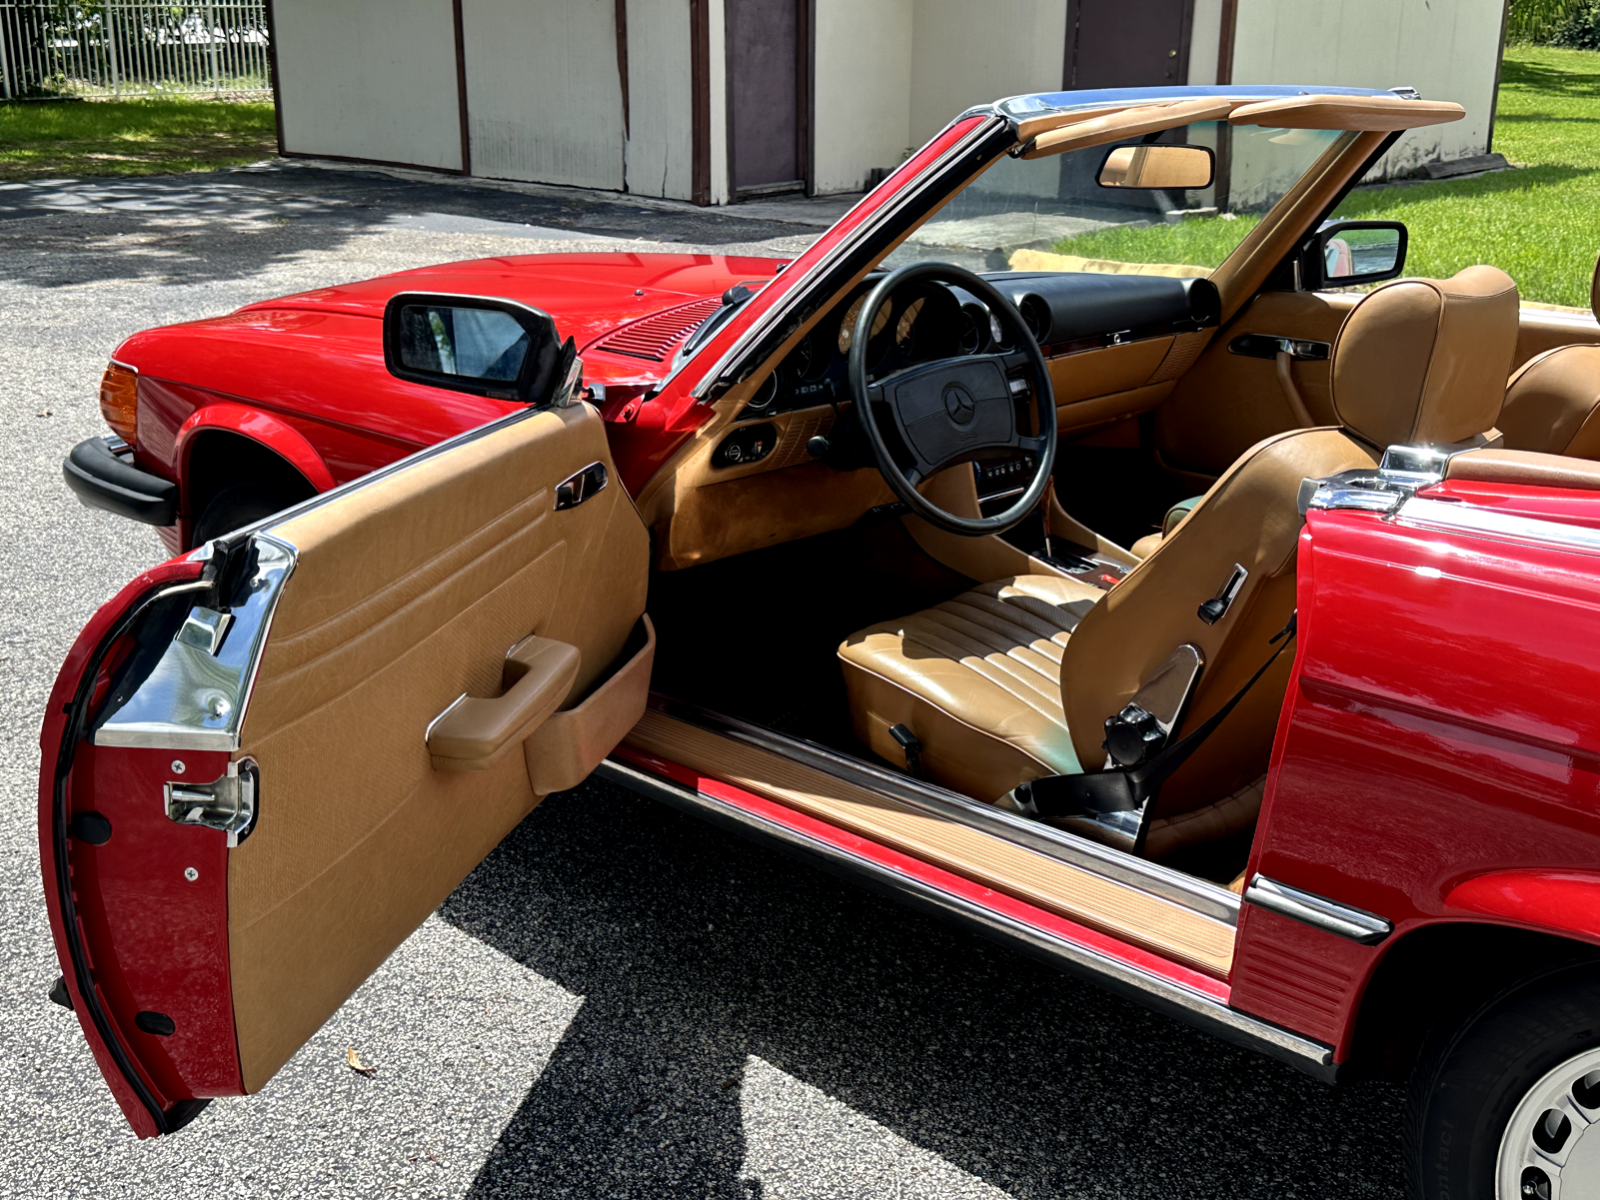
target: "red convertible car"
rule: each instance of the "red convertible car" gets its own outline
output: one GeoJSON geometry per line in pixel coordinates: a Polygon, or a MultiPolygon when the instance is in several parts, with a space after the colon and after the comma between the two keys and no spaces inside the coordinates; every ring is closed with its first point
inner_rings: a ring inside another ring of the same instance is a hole
{"type": "Polygon", "coordinates": [[[118,437],[77,447],[66,477],[85,500],[160,527],[175,553],[100,609],[68,655],[44,715],[39,824],[45,894],[64,977],[56,984],[136,1134],[174,1132],[211,1098],[255,1092],[542,798],[595,774],[805,856],[1327,1081],[1377,1076],[1411,1081],[1402,1142],[1417,1197],[1586,1197],[1600,1186],[1600,507],[1598,326],[1523,306],[1504,272],[1476,265],[1447,280],[1402,279],[1407,234],[1398,224],[1339,221],[1339,203],[1405,130],[1460,118],[1462,109],[1404,91],[1235,87],[1026,95],[965,113],[794,261],[626,254],[495,259],[422,270],[286,298],[130,338],[107,371],[101,403],[118,437]]]}

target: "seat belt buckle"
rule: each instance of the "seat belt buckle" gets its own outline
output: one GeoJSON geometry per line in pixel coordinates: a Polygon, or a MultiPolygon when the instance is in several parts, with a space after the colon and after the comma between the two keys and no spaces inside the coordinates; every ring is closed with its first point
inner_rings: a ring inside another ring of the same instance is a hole
{"type": "Polygon", "coordinates": [[[889,727],[888,734],[904,751],[907,772],[914,778],[921,778],[921,754],[924,746],[904,723],[889,727]]]}

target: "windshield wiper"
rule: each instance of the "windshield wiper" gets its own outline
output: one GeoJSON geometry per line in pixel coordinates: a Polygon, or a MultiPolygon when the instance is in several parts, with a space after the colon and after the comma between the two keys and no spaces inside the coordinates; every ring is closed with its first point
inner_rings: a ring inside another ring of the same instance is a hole
{"type": "Polygon", "coordinates": [[[756,292],[744,284],[737,284],[725,291],[721,299],[721,307],[710,315],[687,339],[679,354],[680,359],[689,355],[702,344],[742,306],[755,296],[756,292]]]}

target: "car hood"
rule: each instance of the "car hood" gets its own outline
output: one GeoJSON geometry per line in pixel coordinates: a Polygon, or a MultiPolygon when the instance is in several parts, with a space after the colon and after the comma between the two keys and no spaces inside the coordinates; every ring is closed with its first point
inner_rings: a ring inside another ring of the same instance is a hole
{"type": "Polygon", "coordinates": [[[676,348],[714,309],[723,292],[735,284],[762,285],[775,276],[787,260],[719,255],[593,253],[497,257],[421,268],[351,284],[319,289],[251,305],[239,311],[300,310],[380,319],[390,297],[403,292],[427,292],[508,299],[543,310],[554,318],[561,334],[575,339],[590,378],[643,380],[665,376],[676,348]]]}

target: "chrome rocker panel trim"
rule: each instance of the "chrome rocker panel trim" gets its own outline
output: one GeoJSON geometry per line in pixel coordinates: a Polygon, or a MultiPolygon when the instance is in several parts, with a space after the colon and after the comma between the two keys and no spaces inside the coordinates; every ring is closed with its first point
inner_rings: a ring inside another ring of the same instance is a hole
{"type": "Polygon", "coordinates": [[[1235,1044],[1264,1054],[1329,1083],[1339,1074],[1330,1047],[1235,1010],[1218,999],[994,911],[928,883],[710,795],[686,787],[609,758],[593,774],[724,828],[787,852],[925,912],[952,920],[986,937],[1235,1044]]]}
{"type": "Polygon", "coordinates": [[[1238,923],[1240,898],[1225,888],[1148,861],[1132,858],[1125,852],[972,799],[959,793],[900,774],[819,745],[678,701],[665,698],[664,714],[820,771],[929,814],[954,821],[1178,905],[1234,930],[1238,923]]]}
{"type": "Polygon", "coordinates": [[[1376,945],[1387,939],[1392,932],[1392,924],[1379,916],[1273,880],[1257,874],[1246,888],[1243,897],[1246,902],[1340,937],[1365,945],[1376,945]]]}

